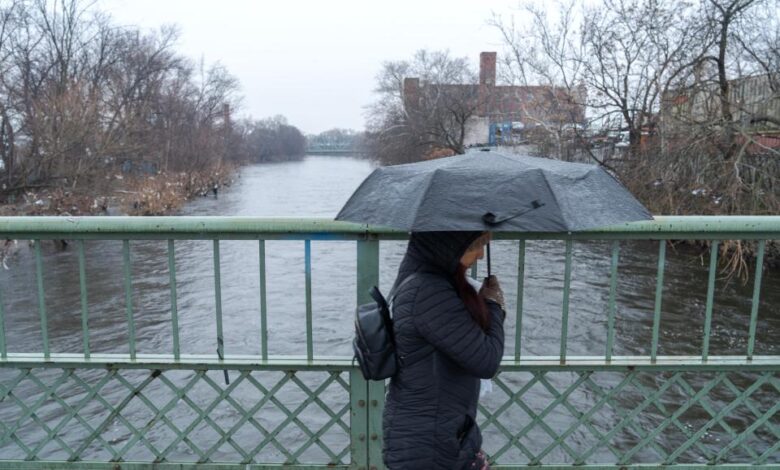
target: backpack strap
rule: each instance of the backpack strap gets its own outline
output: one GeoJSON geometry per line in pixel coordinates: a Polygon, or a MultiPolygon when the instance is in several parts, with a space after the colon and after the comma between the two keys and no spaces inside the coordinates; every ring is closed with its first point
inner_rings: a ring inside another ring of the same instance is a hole
{"type": "Polygon", "coordinates": [[[390,311],[392,316],[392,308],[396,294],[401,288],[407,284],[412,280],[419,277],[419,273],[415,272],[406,277],[389,292],[387,299],[387,303],[388,311],[390,311]]]}

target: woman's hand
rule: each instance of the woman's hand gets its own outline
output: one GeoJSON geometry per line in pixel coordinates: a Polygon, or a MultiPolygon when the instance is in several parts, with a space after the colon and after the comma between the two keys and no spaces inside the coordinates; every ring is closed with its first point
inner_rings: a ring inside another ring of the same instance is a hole
{"type": "Polygon", "coordinates": [[[485,299],[493,302],[499,305],[505,313],[505,306],[504,295],[496,276],[492,275],[485,278],[479,292],[485,299]]]}

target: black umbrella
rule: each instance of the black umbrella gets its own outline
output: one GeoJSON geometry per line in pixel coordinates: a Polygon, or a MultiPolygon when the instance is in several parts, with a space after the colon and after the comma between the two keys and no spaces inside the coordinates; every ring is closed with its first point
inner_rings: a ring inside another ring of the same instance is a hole
{"type": "Polygon", "coordinates": [[[652,219],[652,215],[614,178],[598,166],[496,152],[492,151],[471,151],[463,155],[409,164],[377,168],[365,179],[338,214],[336,220],[382,225],[412,231],[507,231],[530,232],[570,232],[634,221],[652,219]]]}

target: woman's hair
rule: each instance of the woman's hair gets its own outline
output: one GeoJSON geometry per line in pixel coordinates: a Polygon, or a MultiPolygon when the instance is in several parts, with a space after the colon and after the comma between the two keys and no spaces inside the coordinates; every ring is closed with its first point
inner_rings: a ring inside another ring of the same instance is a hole
{"type": "MultiPolygon", "coordinates": [[[[490,316],[486,301],[483,296],[476,292],[466,277],[467,266],[460,264],[455,274],[455,285],[459,296],[475,321],[481,326],[483,330],[487,330],[490,325],[490,316]]],[[[467,249],[466,252],[479,248],[490,240],[490,235],[486,233],[477,238],[467,249]]]]}
{"type": "Polygon", "coordinates": [[[454,277],[455,286],[459,296],[475,321],[480,325],[483,330],[487,330],[490,325],[490,319],[488,307],[484,297],[475,291],[475,290],[466,278],[466,272],[468,267],[460,263],[454,277]]]}

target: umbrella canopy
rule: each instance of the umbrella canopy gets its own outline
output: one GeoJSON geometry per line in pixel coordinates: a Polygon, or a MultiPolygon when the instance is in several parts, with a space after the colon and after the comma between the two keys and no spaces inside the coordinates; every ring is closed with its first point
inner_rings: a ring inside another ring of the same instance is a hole
{"type": "Polygon", "coordinates": [[[652,219],[651,215],[620,183],[598,166],[502,153],[491,151],[471,151],[463,155],[409,164],[378,168],[367,177],[337,215],[336,220],[382,225],[416,232],[435,231],[510,231],[543,232],[577,231],[632,221],[652,219]]]}

